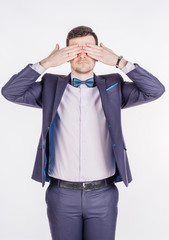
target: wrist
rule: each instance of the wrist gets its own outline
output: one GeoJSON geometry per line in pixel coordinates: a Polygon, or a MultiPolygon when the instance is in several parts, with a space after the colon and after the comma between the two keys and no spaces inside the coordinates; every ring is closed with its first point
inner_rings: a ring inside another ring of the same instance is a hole
{"type": "Polygon", "coordinates": [[[40,61],[39,63],[46,71],[49,67],[49,65],[46,59],[44,59],[40,61]]]}
{"type": "Polygon", "coordinates": [[[128,61],[123,58],[122,58],[119,63],[119,67],[118,67],[120,70],[126,66],[128,62],[128,61]]]}

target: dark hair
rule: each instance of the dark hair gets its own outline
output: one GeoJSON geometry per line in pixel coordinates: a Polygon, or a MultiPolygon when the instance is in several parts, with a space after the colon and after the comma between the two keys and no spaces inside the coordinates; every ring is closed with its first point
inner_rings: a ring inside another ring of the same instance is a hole
{"type": "Polygon", "coordinates": [[[77,37],[81,37],[89,35],[93,36],[95,40],[97,46],[98,44],[98,38],[91,28],[86,26],[79,26],[77,27],[72,29],[68,34],[66,40],[66,46],[69,46],[69,40],[77,37]]]}

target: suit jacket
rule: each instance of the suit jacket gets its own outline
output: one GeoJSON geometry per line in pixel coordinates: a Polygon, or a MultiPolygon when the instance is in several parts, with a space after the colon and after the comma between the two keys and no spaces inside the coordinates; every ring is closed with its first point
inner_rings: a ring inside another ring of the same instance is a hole
{"type": "MultiPolygon", "coordinates": [[[[117,73],[102,75],[94,75],[94,79],[99,91],[105,116],[108,124],[113,149],[116,161],[116,165],[115,182],[123,181],[126,186],[132,181],[132,178],[126,151],[126,147],[122,133],[121,120],[121,109],[134,106],[152,101],[160,97],[164,93],[165,89],[162,83],[157,78],[135,63],[136,68],[128,73],[127,76],[133,81],[124,81],[121,75],[117,73]]],[[[71,78],[71,72],[67,75],[61,75],[48,73],[44,74],[40,81],[35,81],[39,78],[40,74],[31,68],[29,63],[27,66],[18,73],[12,76],[8,82],[2,87],[1,92],[4,97],[9,101],[31,107],[42,108],[42,129],[36,154],[35,162],[32,175],[32,179],[42,183],[42,187],[45,185],[45,181],[49,181],[50,178],[47,173],[48,169],[49,151],[49,137],[48,133],[65,89],[71,78]]]]}

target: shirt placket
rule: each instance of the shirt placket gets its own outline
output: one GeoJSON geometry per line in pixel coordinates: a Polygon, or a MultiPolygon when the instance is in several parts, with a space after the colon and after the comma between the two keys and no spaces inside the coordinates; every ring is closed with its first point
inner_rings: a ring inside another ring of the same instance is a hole
{"type": "Polygon", "coordinates": [[[83,89],[87,87],[86,85],[81,85],[80,88],[80,149],[79,166],[79,177],[80,181],[85,181],[84,165],[85,163],[85,107],[86,103],[85,98],[85,89],[83,89]]]}

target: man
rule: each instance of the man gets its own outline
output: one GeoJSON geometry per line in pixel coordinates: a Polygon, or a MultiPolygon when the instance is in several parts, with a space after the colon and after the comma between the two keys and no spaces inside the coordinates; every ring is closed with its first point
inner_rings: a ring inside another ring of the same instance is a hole
{"type": "Polygon", "coordinates": [[[102,44],[98,45],[98,38],[91,28],[84,26],[80,26],[73,29],[68,33],[66,43],[67,47],[60,49],[58,44],[50,55],[38,63],[28,65],[21,71],[9,80],[2,89],[2,95],[11,102],[43,109],[43,118],[42,131],[39,142],[32,178],[44,185],[46,181],[50,181],[46,194],[47,211],[52,239],[57,240],[114,240],[117,216],[117,209],[119,193],[115,182],[123,181],[126,187],[132,180],[121,127],[121,109],[134,106],[152,101],[158,98],[164,93],[165,89],[158,79],[138,65],[127,61],[121,56],[116,55],[113,51],[102,44]],[[97,61],[121,69],[132,81],[124,81],[121,75],[117,73],[96,76],[93,70],[97,61]],[[41,81],[35,82],[43,72],[51,67],[56,67],[70,61],[71,71],[67,76],[47,73],[43,75],[41,81]]]}

